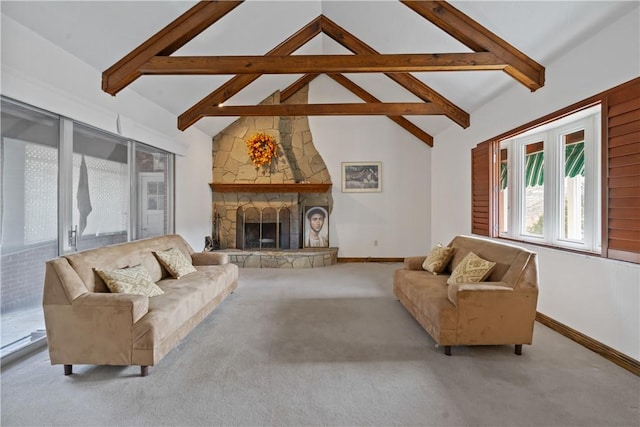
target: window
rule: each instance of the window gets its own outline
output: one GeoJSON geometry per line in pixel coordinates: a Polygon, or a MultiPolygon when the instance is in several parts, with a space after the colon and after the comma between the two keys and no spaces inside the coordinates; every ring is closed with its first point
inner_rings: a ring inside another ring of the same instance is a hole
{"type": "Polygon", "coordinates": [[[4,365],[6,356],[31,345],[36,346],[44,342],[44,319],[42,309],[42,285],[45,274],[45,262],[58,254],[57,238],[58,228],[58,153],[59,117],[26,106],[10,104],[3,101],[1,105],[0,178],[0,302],[1,323],[0,354],[4,365]]]}
{"type": "Polygon", "coordinates": [[[173,232],[173,177],[174,155],[157,149],[2,97],[1,101],[0,170],[0,303],[2,330],[0,341],[0,358],[4,361],[41,342],[44,336],[44,322],[42,310],[42,288],[46,261],[64,253],[160,234],[173,232]]]}
{"type": "Polygon", "coordinates": [[[65,229],[71,231],[74,238],[70,246],[67,241],[62,241],[62,251],[84,250],[128,241],[128,232],[130,185],[128,149],[129,140],[65,119],[64,124],[71,129],[73,153],[69,161],[71,165],[71,174],[66,176],[70,185],[62,191],[63,196],[71,192],[72,204],[71,222],[65,224],[65,229]]]}
{"type": "Polygon", "coordinates": [[[592,252],[600,252],[600,187],[600,168],[597,162],[600,145],[600,104],[574,113],[552,122],[500,141],[500,171],[499,236],[592,252]]]}
{"type": "MultiPolygon", "coordinates": [[[[58,163],[58,149],[37,143],[23,142],[7,138],[5,143],[17,147],[21,146],[24,154],[24,207],[19,211],[24,212],[24,230],[23,241],[24,245],[38,244],[55,240],[57,235],[57,185],[58,163]]],[[[55,133],[51,139],[55,140],[55,133]]]]}
{"type": "Polygon", "coordinates": [[[492,237],[500,237],[599,254],[604,257],[640,264],[640,77],[627,82],[477,145],[472,151],[472,233],[492,237]]]}

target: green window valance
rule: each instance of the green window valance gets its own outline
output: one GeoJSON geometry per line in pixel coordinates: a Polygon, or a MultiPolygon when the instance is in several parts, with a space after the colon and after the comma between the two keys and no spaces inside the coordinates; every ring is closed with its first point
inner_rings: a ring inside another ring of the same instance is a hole
{"type": "MultiPolygon", "coordinates": [[[[575,177],[579,175],[584,176],[584,142],[578,142],[580,143],[568,144],[565,147],[565,177],[575,177]]],[[[526,156],[526,162],[525,166],[526,176],[526,186],[531,187],[544,184],[544,161],[543,152],[540,151],[526,156]]],[[[507,164],[504,160],[500,165],[500,182],[502,191],[506,188],[508,183],[507,170],[507,164]]]]}

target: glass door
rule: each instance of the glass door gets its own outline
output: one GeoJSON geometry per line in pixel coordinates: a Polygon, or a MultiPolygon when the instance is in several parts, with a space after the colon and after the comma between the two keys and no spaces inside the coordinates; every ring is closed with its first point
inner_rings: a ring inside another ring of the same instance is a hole
{"type": "Polygon", "coordinates": [[[3,97],[1,101],[0,185],[0,307],[2,330],[1,339],[2,357],[11,355],[44,338],[44,317],[42,311],[42,294],[46,261],[61,255],[141,238],[173,232],[173,178],[174,156],[168,153],[14,101],[3,97]]]}
{"type": "Polygon", "coordinates": [[[44,319],[42,311],[42,286],[44,279],[46,261],[58,255],[58,161],[59,117],[2,99],[1,108],[0,172],[1,177],[0,204],[0,308],[2,328],[1,343],[3,357],[44,338],[44,319]]]}
{"type": "Polygon", "coordinates": [[[61,150],[62,153],[71,153],[63,157],[63,172],[61,177],[67,185],[61,186],[61,203],[63,207],[64,216],[61,222],[61,253],[68,253],[128,241],[130,194],[129,166],[129,150],[127,141],[83,125],[63,120],[63,145],[72,145],[72,150],[61,150]]]}

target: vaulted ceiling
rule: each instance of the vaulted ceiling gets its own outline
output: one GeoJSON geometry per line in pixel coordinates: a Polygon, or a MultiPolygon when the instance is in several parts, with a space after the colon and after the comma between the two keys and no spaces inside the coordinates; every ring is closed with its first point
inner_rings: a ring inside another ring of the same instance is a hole
{"type": "Polygon", "coordinates": [[[432,147],[433,137],[410,124],[403,115],[444,115],[463,127],[469,127],[469,115],[442,95],[412,76],[409,72],[482,71],[503,71],[534,91],[544,85],[544,67],[445,1],[400,1],[473,51],[468,53],[381,54],[371,47],[323,15],[317,17],[263,56],[177,56],[172,54],[244,2],[242,1],[201,1],[136,48],[103,73],[102,86],[104,91],[114,95],[143,75],[236,75],[178,117],[178,126],[182,131],[204,117],[233,116],[385,115],[432,147]],[[285,90],[285,99],[321,74],[326,74],[364,100],[364,103],[234,106],[222,105],[230,98],[264,74],[293,74],[307,73],[285,90]],[[422,101],[415,103],[383,103],[347,78],[341,73],[362,73],[381,72],[422,101]],[[350,51],[353,55],[291,55],[320,33],[324,33],[350,51]]]}
{"type": "Polygon", "coordinates": [[[103,88],[113,95],[123,88],[136,91],[176,115],[180,130],[193,125],[212,136],[240,115],[299,115],[303,114],[384,115],[430,146],[432,137],[448,127],[473,125],[473,111],[502,90],[534,91],[544,85],[544,65],[603,25],[638,6],[625,2],[484,2],[451,2],[451,6],[435,2],[363,1],[313,1],[255,1],[200,4],[192,1],[96,2],[1,2],[2,13],[38,33],[100,71],[104,71],[103,88]],[[302,84],[317,78],[341,88],[340,96],[327,101],[335,105],[256,107],[261,100],[278,88],[285,99],[302,84]],[[125,55],[145,46],[143,60],[134,64],[125,55]],[[168,36],[156,33],[168,26],[174,33],[168,36]]]}

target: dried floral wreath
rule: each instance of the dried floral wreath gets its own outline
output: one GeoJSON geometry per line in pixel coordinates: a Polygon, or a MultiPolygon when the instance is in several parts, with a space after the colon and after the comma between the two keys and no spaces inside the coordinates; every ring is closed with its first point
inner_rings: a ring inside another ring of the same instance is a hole
{"type": "Polygon", "coordinates": [[[269,165],[274,158],[277,157],[277,146],[273,137],[262,133],[258,133],[246,140],[247,152],[254,165],[258,167],[269,165]]]}

